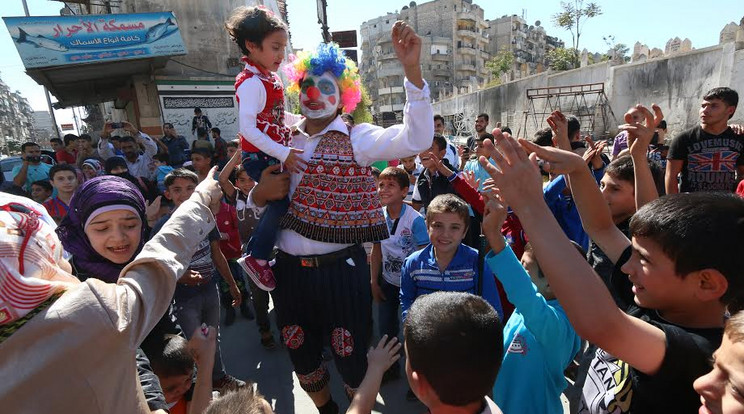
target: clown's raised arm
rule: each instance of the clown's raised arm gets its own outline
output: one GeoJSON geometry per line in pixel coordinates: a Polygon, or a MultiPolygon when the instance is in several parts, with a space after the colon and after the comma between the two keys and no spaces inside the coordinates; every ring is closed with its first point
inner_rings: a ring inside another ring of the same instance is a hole
{"type": "MultiPolygon", "coordinates": [[[[361,82],[356,65],[350,60],[345,58],[342,51],[335,44],[322,44],[313,52],[301,52],[284,70],[289,80],[288,90],[299,92],[300,106],[304,119],[297,124],[299,130],[309,137],[335,130],[346,133],[350,136],[356,163],[363,167],[378,161],[388,161],[417,154],[431,146],[434,130],[429,88],[422,78],[420,64],[421,40],[411,27],[403,22],[396,22],[392,30],[392,39],[396,54],[405,74],[404,86],[406,93],[406,101],[403,111],[403,124],[385,128],[365,123],[347,129],[339,115],[343,113],[353,113],[361,99],[361,82]],[[325,120],[323,131],[317,131],[310,124],[318,125],[318,120],[325,120]]],[[[289,116],[285,119],[291,121],[289,116]]]]}

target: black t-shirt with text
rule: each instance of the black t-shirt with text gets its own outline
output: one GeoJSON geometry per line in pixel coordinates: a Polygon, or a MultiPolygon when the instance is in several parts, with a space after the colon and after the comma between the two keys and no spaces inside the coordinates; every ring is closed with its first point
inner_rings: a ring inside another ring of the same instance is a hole
{"type": "Polygon", "coordinates": [[[717,191],[723,191],[734,192],[737,183],[736,178],[737,167],[744,164],[744,157],[740,157],[744,147],[744,136],[738,136],[729,128],[719,135],[713,135],[706,132],[699,125],[682,133],[672,140],[667,157],[668,160],[682,160],[681,181],[680,192],[717,191]]]}
{"type": "MultiPolygon", "coordinates": [[[[653,325],[662,330],[666,338],[666,350],[663,362],[658,372],[651,376],[637,371],[625,362],[598,348],[591,359],[584,361],[583,368],[588,371],[583,384],[582,397],[578,412],[595,414],[604,413],[631,413],[635,414],[650,413],[696,413],[700,406],[699,396],[692,387],[695,379],[709,372],[712,368],[710,358],[721,342],[724,328],[695,329],[679,326],[663,319],[657,311],[639,307],[633,303],[628,308],[626,313],[653,325]]],[[[630,246],[615,266],[614,282],[622,280],[618,276],[622,273],[619,269],[630,257],[630,246]]],[[[628,292],[617,292],[626,298],[628,292]]]]}

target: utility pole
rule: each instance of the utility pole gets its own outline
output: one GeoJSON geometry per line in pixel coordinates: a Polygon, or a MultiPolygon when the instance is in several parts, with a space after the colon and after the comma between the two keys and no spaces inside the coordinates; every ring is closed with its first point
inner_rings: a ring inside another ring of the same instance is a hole
{"type": "Polygon", "coordinates": [[[323,39],[324,43],[331,43],[332,37],[329,31],[329,27],[327,21],[327,0],[317,0],[318,23],[321,24],[322,34],[323,39]]]}
{"type": "MultiPolygon", "coordinates": [[[[47,87],[43,86],[44,92],[45,97],[47,102],[49,111],[54,127],[55,133],[56,131],[57,138],[61,139],[59,128],[57,124],[56,118],[47,87]]],[[[26,0],[22,0],[23,5],[25,14],[26,17],[30,17],[28,6],[26,0]]]]}

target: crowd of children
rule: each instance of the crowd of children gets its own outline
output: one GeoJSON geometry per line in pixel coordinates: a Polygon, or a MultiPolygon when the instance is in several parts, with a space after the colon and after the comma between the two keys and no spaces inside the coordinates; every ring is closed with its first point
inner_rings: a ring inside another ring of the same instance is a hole
{"type": "Polygon", "coordinates": [[[420,68],[421,38],[402,21],[391,28],[395,52],[406,73],[407,102],[402,126],[355,125],[350,114],[361,99],[359,73],[335,45],[324,45],[288,64],[290,87],[299,90],[302,116],[284,113],[284,85],[277,74],[287,43],[287,25],[263,6],[237,8],[225,27],[244,55],[245,67],[234,84],[240,108],[240,137],[226,142],[197,107],[189,165],[167,148],[186,149],[169,123],[162,141],[123,124],[132,135],[109,145],[114,125],[107,122],[97,149],[88,135],[55,142],[59,165],[44,167],[37,144],[23,144],[24,161],[13,182],[31,198],[3,195],[0,210],[0,330],[0,378],[0,406],[12,412],[77,412],[272,413],[272,406],[260,393],[261,385],[229,376],[221,355],[220,327],[234,324],[237,306],[244,317],[256,321],[264,349],[277,347],[269,316],[270,297],[275,301],[280,342],[287,348],[299,381],[321,414],[340,411],[328,390],[330,375],[321,355],[329,343],[350,403],[347,413],[371,413],[381,384],[400,379],[402,369],[409,386],[408,399],[421,401],[431,413],[563,413],[565,399],[576,413],[744,413],[744,262],[744,200],[733,193],[744,172],[744,134],[729,124],[738,104],[738,93],[726,87],[712,89],[702,99],[699,124],[665,143],[666,124],[661,107],[632,106],[625,115],[609,160],[602,143],[582,137],[578,120],[555,111],[546,120],[549,126],[529,141],[512,137],[507,128],[488,130],[488,114],[478,115],[475,136],[457,152],[445,134],[445,118],[433,114],[420,68]],[[372,301],[376,302],[380,341],[372,347],[372,301]],[[373,173],[372,163],[381,159],[398,163],[373,173]],[[372,244],[367,265],[362,243],[372,244]]]}

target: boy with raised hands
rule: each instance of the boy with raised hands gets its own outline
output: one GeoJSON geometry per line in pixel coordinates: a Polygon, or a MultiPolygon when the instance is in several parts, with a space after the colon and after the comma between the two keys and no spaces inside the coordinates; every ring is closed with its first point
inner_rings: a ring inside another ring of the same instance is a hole
{"type": "MultiPolygon", "coordinates": [[[[528,244],[520,261],[502,236],[501,228],[507,217],[507,207],[494,195],[487,193],[483,224],[483,231],[492,249],[486,257],[486,263],[502,283],[510,301],[517,307],[504,325],[503,334],[504,353],[500,371],[493,389],[493,401],[506,412],[544,413],[563,414],[563,409],[560,396],[568,385],[563,372],[580,349],[581,340],[571,325],[565,312],[556,299],[548,282],[540,268],[539,259],[528,244]]],[[[581,248],[574,243],[575,247],[583,254],[581,248]]]]}
{"type": "MultiPolygon", "coordinates": [[[[617,229],[592,176],[579,156],[570,152],[543,147],[499,135],[492,157],[500,168],[494,168],[482,160],[503,196],[519,216],[548,281],[578,334],[599,347],[590,364],[578,413],[625,413],[694,412],[699,406],[699,398],[691,387],[694,379],[710,370],[710,357],[721,340],[726,305],[743,291],[744,279],[739,277],[744,260],[744,201],[734,196],[705,193],[671,196],[655,200],[642,207],[631,220],[632,242],[617,229]],[[615,264],[618,277],[625,272],[632,284],[634,303],[625,313],[618,309],[604,284],[570,244],[542,200],[541,179],[536,160],[537,156],[545,161],[543,168],[550,172],[567,174],[586,230],[615,264]],[[519,143],[534,154],[529,158],[519,143]],[[719,243],[699,243],[713,238],[719,243]]],[[[622,126],[632,134],[645,137],[653,134],[653,114],[643,107],[647,126],[639,124],[622,126]]],[[[643,180],[644,174],[636,171],[636,179],[643,180]]],[[[644,169],[645,163],[639,163],[638,170],[644,169]]]]}

